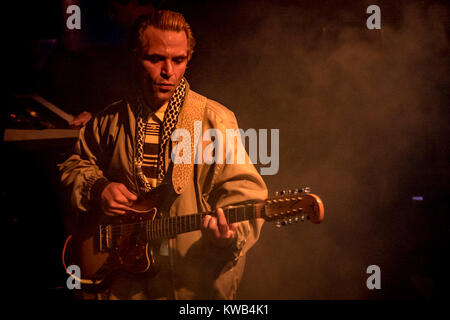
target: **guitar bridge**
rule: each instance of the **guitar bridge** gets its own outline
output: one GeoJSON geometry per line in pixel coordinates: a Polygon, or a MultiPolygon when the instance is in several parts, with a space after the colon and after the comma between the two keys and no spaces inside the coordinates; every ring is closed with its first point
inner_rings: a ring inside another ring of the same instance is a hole
{"type": "Polygon", "coordinates": [[[100,225],[99,228],[99,248],[100,252],[104,252],[109,250],[112,246],[112,226],[110,225],[100,225]]]}

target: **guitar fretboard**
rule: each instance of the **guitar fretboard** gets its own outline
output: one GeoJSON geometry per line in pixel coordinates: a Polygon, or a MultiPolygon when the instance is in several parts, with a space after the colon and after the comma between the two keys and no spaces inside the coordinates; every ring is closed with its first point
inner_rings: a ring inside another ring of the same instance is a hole
{"type": "MultiPolygon", "coordinates": [[[[209,212],[166,218],[162,218],[150,221],[143,221],[142,224],[145,224],[145,230],[149,241],[154,240],[173,237],[179,234],[195,231],[201,229],[204,217],[208,214],[209,215],[216,216],[215,210],[214,212],[209,212]]],[[[223,209],[228,224],[242,221],[254,219],[261,217],[261,213],[258,207],[252,204],[250,205],[233,206],[223,209]]]]}
{"type": "MultiPolygon", "coordinates": [[[[179,234],[200,230],[204,219],[205,215],[209,215],[216,216],[216,211],[173,217],[165,217],[152,220],[145,220],[133,223],[114,225],[104,225],[100,226],[99,234],[100,248],[110,248],[120,236],[130,236],[134,238],[143,237],[148,241],[174,237],[179,234]]],[[[227,223],[232,223],[264,217],[264,202],[261,203],[231,206],[223,209],[227,223]]]]}

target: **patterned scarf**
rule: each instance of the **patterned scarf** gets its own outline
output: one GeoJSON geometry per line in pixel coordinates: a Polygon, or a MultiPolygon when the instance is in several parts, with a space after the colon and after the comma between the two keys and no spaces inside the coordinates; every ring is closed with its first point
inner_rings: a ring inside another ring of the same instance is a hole
{"type": "MultiPolygon", "coordinates": [[[[185,99],[187,83],[183,77],[169,101],[168,106],[165,112],[161,133],[160,133],[158,161],[158,182],[160,183],[164,178],[166,173],[165,168],[166,166],[164,153],[167,144],[177,122],[179,113],[185,99]]],[[[137,112],[136,148],[135,167],[135,172],[138,179],[140,191],[143,193],[149,192],[152,188],[143,172],[142,167],[144,153],[145,129],[146,119],[143,118],[144,110],[144,102],[141,95],[138,95],[137,112]]]]}

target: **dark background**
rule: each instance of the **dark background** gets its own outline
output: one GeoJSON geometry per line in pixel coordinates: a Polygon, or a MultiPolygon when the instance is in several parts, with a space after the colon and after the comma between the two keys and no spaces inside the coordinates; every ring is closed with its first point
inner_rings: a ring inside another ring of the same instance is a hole
{"type": "MultiPolygon", "coordinates": [[[[248,254],[248,262],[238,295],[242,299],[365,299],[442,298],[448,284],[447,275],[449,192],[449,7],[444,1],[203,1],[134,1],[138,5],[153,5],[182,12],[192,27],[198,44],[186,75],[193,90],[220,102],[235,112],[241,128],[280,129],[280,167],[277,175],[263,177],[271,192],[308,185],[325,203],[325,221],[320,225],[305,223],[278,229],[273,224],[265,223],[260,240],[248,254]],[[366,9],[371,3],[381,7],[381,30],[368,30],[366,9]],[[378,265],[381,269],[381,290],[367,290],[368,265],[378,265]],[[422,201],[413,200],[414,195],[423,197],[422,201]]],[[[74,115],[84,110],[95,112],[121,97],[127,88],[129,78],[125,50],[127,29],[111,2],[103,1],[72,1],[81,7],[81,31],[68,31],[65,27],[65,8],[70,1],[32,1],[4,2],[3,68],[6,111],[12,93],[37,93],[74,115]]],[[[32,148],[3,143],[2,223],[7,229],[5,266],[16,294],[65,296],[65,274],[59,261],[64,239],[56,164],[64,159],[71,147],[55,145],[32,148]]]]}

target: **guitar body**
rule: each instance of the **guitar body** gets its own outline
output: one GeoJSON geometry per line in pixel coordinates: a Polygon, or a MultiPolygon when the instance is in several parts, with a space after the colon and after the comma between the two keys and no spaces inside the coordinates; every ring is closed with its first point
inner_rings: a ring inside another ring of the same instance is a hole
{"type": "Polygon", "coordinates": [[[147,199],[136,202],[127,214],[117,217],[105,217],[95,222],[86,220],[78,224],[78,226],[66,240],[63,251],[63,264],[66,269],[70,265],[77,265],[80,269],[81,273],[79,281],[85,284],[93,284],[98,285],[112,273],[119,270],[131,273],[156,273],[158,264],[155,252],[159,252],[161,241],[153,241],[149,244],[142,226],[148,221],[151,222],[160,216],[159,212],[152,199],[147,199]]]}

